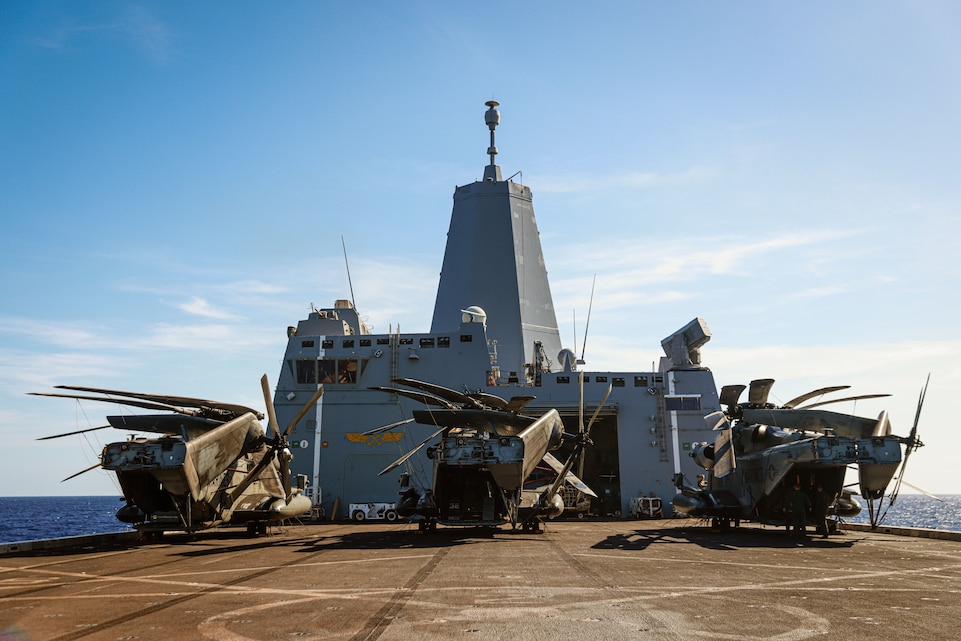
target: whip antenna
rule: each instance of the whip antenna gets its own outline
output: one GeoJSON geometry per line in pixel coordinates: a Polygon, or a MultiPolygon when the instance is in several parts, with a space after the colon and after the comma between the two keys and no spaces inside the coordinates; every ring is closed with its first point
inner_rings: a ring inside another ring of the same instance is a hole
{"type": "Polygon", "coordinates": [[[592,288],[591,292],[588,312],[586,322],[584,340],[583,340],[581,356],[577,363],[580,364],[585,364],[584,358],[586,350],[586,344],[588,332],[593,299],[594,292],[596,281],[596,274],[595,274],[592,281],[592,288]]]}
{"type": "Polygon", "coordinates": [[[351,298],[351,303],[354,309],[357,309],[355,301],[354,296],[350,274],[349,265],[347,255],[346,247],[343,235],[342,236],[342,244],[344,255],[348,281],[351,298]]]}

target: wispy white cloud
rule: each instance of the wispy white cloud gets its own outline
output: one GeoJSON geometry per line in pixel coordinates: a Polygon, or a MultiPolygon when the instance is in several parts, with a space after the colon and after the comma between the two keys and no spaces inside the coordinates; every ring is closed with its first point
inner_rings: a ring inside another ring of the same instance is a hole
{"type": "Polygon", "coordinates": [[[41,343],[65,347],[82,347],[99,344],[99,334],[102,328],[80,322],[67,320],[59,321],[41,319],[43,320],[14,317],[0,317],[0,335],[4,334],[33,340],[41,343]]]}
{"type": "Polygon", "coordinates": [[[176,305],[178,308],[190,314],[196,315],[209,318],[222,319],[235,318],[234,314],[228,312],[217,308],[211,305],[207,300],[195,296],[190,301],[176,305]]]}
{"type": "Polygon", "coordinates": [[[153,63],[163,65],[171,61],[175,54],[172,35],[168,26],[148,7],[136,5],[125,6],[122,13],[111,21],[85,24],[71,23],[62,25],[42,36],[35,39],[37,45],[44,48],[56,50],[68,50],[78,46],[77,41],[84,35],[101,36],[116,36],[126,41],[153,63]]]}
{"type": "MultiPolygon", "coordinates": [[[[859,232],[838,229],[806,232],[790,232],[759,239],[746,239],[731,236],[687,239],[683,241],[653,242],[649,239],[622,238],[614,240],[607,238],[561,250],[566,262],[561,270],[552,271],[552,275],[560,274],[560,279],[555,280],[555,289],[562,291],[570,288],[565,281],[568,274],[575,274],[573,286],[579,294],[585,290],[585,274],[597,273],[602,267],[605,296],[618,291],[637,292],[639,286],[692,281],[708,277],[729,276],[749,276],[764,268],[765,262],[773,257],[783,264],[805,265],[816,249],[856,236],[859,232]],[[803,257],[795,252],[803,247],[806,251],[803,257]]],[[[822,256],[821,261],[831,260],[822,256]]]]}

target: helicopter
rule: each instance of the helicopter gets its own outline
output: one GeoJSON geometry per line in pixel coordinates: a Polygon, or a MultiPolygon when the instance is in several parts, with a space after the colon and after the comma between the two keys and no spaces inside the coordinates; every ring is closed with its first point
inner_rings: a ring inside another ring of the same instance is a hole
{"type": "Polygon", "coordinates": [[[828,527],[836,530],[837,519],[856,516],[862,509],[844,482],[847,468],[857,468],[859,491],[868,504],[870,525],[876,529],[896,500],[910,454],[923,445],[917,435],[918,422],[927,388],[927,381],[921,392],[914,423],[907,437],[894,436],[887,411],[872,419],[814,408],[831,403],[889,396],[885,394],[872,394],[808,403],[813,399],[845,389],[850,386],[833,386],[814,390],[778,406],[767,401],[774,379],[760,379],[751,381],[747,403],[739,401],[745,385],[722,386],[719,402],[725,409],[704,416],[707,426],[716,432],[715,442],[697,444],[690,454],[708,474],[696,487],[687,483],[682,474],[675,474],[674,482],[679,492],[672,500],[675,510],[688,516],[710,518],[714,526],[724,530],[743,519],[774,525],[786,525],[785,499],[790,488],[799,483],[809,495],[818,484],[834,499],[829,512],[834,517],[828,527]],[[890,494],[885,494],[893,479],[894,485],[890,494]]]}
{"type": "Polygon", "coordinates": [[[429,488],[412,485],[409,471],[400,476],[400,498],[396,506],[397,515],[418,521],[420,531],[433,531],[437,525],[496,527],[507,523],[526,532],[540,532],[542,519],[561,515],[566,507],[560,489],[566,483],[580,493],[595,497],[595,493],[572,472],[573,466],[590,444],[590,430],[611,390],[610,386],[588,424],[584,425],[582,411],[578,434],[567,434],[556,408],[535,417],[520,413],[534,396],[516,396],[508,400],[483,392],[462,392],[424,381],[402,378],[391,381],[404,387],[371,387],[426,404],[427,409],[412,411],[413,418],[370,430],[365,435],[377,434],[411,422],[434,426],[437,430],[379,473],[385,474],[403,464],[438,436],[438,441],[427,447],[426,454],[433,462],[432,484],[429,488]],[[528,489],[524,487],[543,460],[557,475],[551,482],[528,489]],[[571,453],[563,464],[553,453],[566,441],[573,444],[571,453]]]}
{"type": "Polygon", "coordinates": [[[249,535],[266,533],[268,524],[299,516],[311,510],[312,502],[304,493],[306,478],[299,479],[299,487],[292,487],[288,462],[293,458],[286,437],[324,393],[322,385],[282,433],[278,427],[266,374],[260,381],[268,412],[269,437],[260,422],[265,416],[259,411],[239,405],[186,397],[157,395],[87,387],[55,386],[71,393],[34,393],[30,395],[100,401],[153,410],[161,410],[168,413],[107,416],[108,425],[38,438],[46,440],[109,428],[161,434],[156,437],[131,436],[126,440],[105,445],[98,463],[64,479],[65,481],[97,468],[115,471],[126,503],[115,516],[148,536],[158,536],[167,531],[193,532],[227,524],[246,524],[249,535]]]}

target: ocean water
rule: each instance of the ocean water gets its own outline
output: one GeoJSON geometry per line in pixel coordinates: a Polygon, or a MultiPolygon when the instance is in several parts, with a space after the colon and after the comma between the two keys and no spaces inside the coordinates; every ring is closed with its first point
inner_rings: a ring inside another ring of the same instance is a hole
{"type": "Polygon", "coordinates": [[[124,505],[119,496],[86,496],[82,497],[0,497],[0,543],[5,543],[80,535],[126,531],[130,529],[128,525],[117,520],[116,511],[124,505]]]}
{"type": "MultiPolygon", "coordinates": [[[[938,497],[940,501],[924,495],[901,493],[881,524],[889,526],[912,527],[953,531],[961,531],[961,495],[943,495],[938,497]]],[[[845,520],[857,523],[870,523],[865,501],[859,496],[855,497],[862,506],[862,512],[856,517],[845,520]]]]}
{"type": "MultiPolygon", "coordinates": [[[[0,544],[31,540],[90,534],[129,531],[129,527],[116,519],[115,512],[124,504],[118,496],[88,496],[84,497],[0,497],[0,544]]],[[[941,495],[942,502],[917,494],[901,494],[883,522],[884,525],[915,527],[954,531],[961,531],[961,495],[941,495]]],[[[869,523],[866,506],[858,517],[845,519],[850,522],[869,523]]]]}

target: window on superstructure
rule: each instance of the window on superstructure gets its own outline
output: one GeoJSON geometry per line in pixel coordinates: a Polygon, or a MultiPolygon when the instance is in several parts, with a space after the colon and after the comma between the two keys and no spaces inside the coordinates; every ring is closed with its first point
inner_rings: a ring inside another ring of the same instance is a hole
{"type": "Polygon", "coordinates": [[[331,339],[327,339],[322,341],[322,348],[325,349],[331,349],[334,347],[333,340],[331,339]]]}
{"type": "Polygon", "coordinates": [[[323,359],[318,361],[319,375],[319,383],[327,385],[355,384],[360,380],[366,367],[370,359],[323,359]]]}
{"type": "Polygon", "coordinates": [[[315,342],[312,340],[306,340],[302,341],[302,347],[305,348],[311,348],[315,346],[315,342]]]}
{"type": "Polygon", "coordinates": [[[442,336],[437,338],[437,344],[438,348],[450,348],[450,337],[446,336],[442,336]]]}
{"type": "Polygon", "coordinates": [[[376,340],[376,344],[379,345],[389,345],[389,338],[383,337],[381,338],[377,338],[376,340]]]}
{"type": "Polygon", "coordinates": [[[460,342],[472,342],[472,335],[460,335],[460,342]]]}
{"type": "Polygon", "coordinates": [[[401,345],[412,345],[413,343],[413,338],[407,337],[401,337],[399,341],[400,346],[401,345]]]}
{"type": "Polygon", "coordinates": [[[296,370],[297,382],[300,384],[317,384],[317,361],[313,359],[308,360],[296,360],[296,370]]]}
{"type": "Polygon", "coordinates": [[[700,411],[701,407],[700,400],[700,396],[665,396],[665,406],[668,411],[700,411]]]}
{"type": "Polygon", "coordinates": [[[634,376],[634,387],[648,387],[648,378],[645,376],[634,376]]]}
{"type": "Polygon", "coordinates": [[[359,344],[362,347],[367,347],[371,346],[371,339],[360,339],[359,344]]]}
{"type": "Polygon", "coordinates": [[[344,384],[356,383],[358,379],[358,360],[345,360],[337,360],[337,383],[344,384]]]}
{"type": "Polygon", "coordinates": [[[559,384],[569,384],[571,379],[567,376],[558,376],[555,381],[559,384]]]}
{"type": "Polygon", "coordinates": [[[595,381],[599,383],[603,383],[608,382],[608,377],[606,376],[595,376],[595,381]]]}
{"type": "Polygon", "coordinates": [[[342,346],[345,348],[353,348],[355,343],[356,342],[352,339],[348,339],[350,340],[344,340],[342,346]]]}
{"type": "Polygon", "coordinates": [[[419,344],[421,348],[432,348],[435,346],[435,342],[434,338],[420,338],[419,344]]]}
{"type": "Polygon", "coordinates": [[[319,367],[319,383],[327,385],[337,383],[336,360],[332,359],[323,359],[318,361],[319,367]]]}
{"type": "Polygon", "coordinates": [[[624,387],[625,385],[625,378],[615,377],[612,380],[611,385],[614,387],[624,387]]]}

